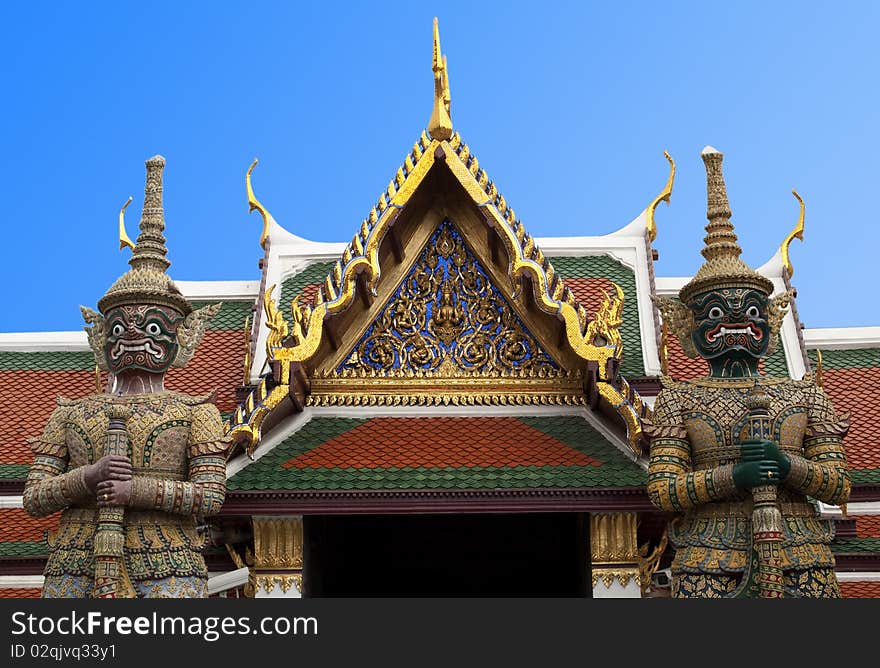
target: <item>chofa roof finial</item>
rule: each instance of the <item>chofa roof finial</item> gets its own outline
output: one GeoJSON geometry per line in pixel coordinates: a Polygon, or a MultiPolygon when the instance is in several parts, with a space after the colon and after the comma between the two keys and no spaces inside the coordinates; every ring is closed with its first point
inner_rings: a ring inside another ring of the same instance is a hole
{"type": "Polygon", "coordinates": [[[432,68],[434,75],[434,100],[432,112],[428,126],[428,132],[432,139],[439,140],[449,140],[452,135],[452,123],[450,114],[451,100],[446,57],[441,52],[438,20],[435,16],[433,26],[433,53],[432,68]]]}

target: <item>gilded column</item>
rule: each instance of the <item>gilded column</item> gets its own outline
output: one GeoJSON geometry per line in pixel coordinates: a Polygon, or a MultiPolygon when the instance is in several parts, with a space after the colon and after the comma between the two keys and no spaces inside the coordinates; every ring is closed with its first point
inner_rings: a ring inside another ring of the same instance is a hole
{"type": "Polygon", "coordinates": [[[638,544],[637,543],[637,513],[596,513],[590,515],[590,539],[592,590],[594,598],[641,598],[638,544]]]}
{"type": "Polygon", "coordinates": [[[254,541],[254,560],[251,569],[250,582],[256,598],[302,598],[303,582],[303,520],[301,516],[256,516],[252,518],[254,541]]]}

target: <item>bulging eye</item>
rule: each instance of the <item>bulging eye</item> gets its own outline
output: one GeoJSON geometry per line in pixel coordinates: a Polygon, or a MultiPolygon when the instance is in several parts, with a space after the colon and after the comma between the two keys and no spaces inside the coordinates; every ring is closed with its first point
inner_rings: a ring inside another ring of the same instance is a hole
{"type": "Polygon", "coordinates": [[[118,323],[113,326],[112,330],[112,334],[115,336],[121,336],[124,331],[124,327],[120,324],[118,323]]]}
{"type": "Polygon", "coordinates": [[[146,331],[150,334],[155,336],[161,334],[161,329],[159,325],[154,322],[150,322],[146,327],[146,331]]]}
{"type": "Polygon", "coordinates": [[[751,305],[746,311],[746,315],[750,318],[757,318],[760,316],[760,312],[757,306],[751,305]]]}
{"type": "Polygon", "coordinates": [[[723,312],[720,307],[715,306],[710,309],[708,315],[709,319],[719,319],[723,317],[723,312]]]}

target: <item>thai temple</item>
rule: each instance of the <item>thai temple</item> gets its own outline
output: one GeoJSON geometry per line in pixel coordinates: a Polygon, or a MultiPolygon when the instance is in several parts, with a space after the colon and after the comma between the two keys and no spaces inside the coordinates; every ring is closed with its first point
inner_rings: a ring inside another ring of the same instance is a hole
{"type": "MultiPolygon", "coordinates": [[[[674,531],[681,514],[659,506],[648,492],[656,397],[665,390],[708,375],[710,364],[674,334],[680,324],[660,304],[675,301],[695,277],[665,275],[655,242],[663,240],[654,215],[674,194],[675,161],[658,156],[657,196],[630,222],[600,236],[534,238],[515,212],[516,193],[503,193],[453,123],[446,66],[435,21],[433,50],[434,100],[430,120],[374,202],[364,202],[364,219],[351,221],[351,239],[329,244],[311,241],[287,230],[259,197],[257,160],[243,173],[252,219],[261,219],[259,281],[174,281],[184,301],[194,310],[221,302],[188,366],[168,370],[164,389],[194,396],[209,395],[219,411],[227,444],[225,500],[216,514],[197,518],[197,535],[209,576],[207,594],[215,597],[473,596],[669,597],[674,531]]],[[[849,499],[804,485],[810,509],[829,528],[830,561],[843,597],[880,597],[880,429],[875,418],[880,384],[880,327],[808,329],[799,322],[790,244],[804,238],[805,204],[794,194],[790,232],[756,274],[771,296],[792,295],[774,326],[779,339],[759,361],[760,375],[825,391],[841,421],[848,479],[849,499]]],[[[0,431],[0,597],[40,597],[51,543],[58,540],[60,512],[36,516],[28,510],[25,484],[44,428],[62,396],[70,401],[114,391],[84,331],[41,333],[0,333],[0,431]]],[[[710,172],[710,217],[729,217],[718,153],[708,147],[702,156],[710,172]]],[[[739,257],[732,225],[708,234],[705,244],[720,244],[739,257]]],[[[161,531],[142,539],[160,550],[166,537],[161,531]]],[[[161,179],[154,202],[151,215],[161,217],[161,179]]],[[[101,295],[82,295],[82,303],[96,303],[101,295]]],[[[696,239],[705,223],[690,221],[696,239]]],[[[120,238],[129,242],[120,211],[120,238]]]]}

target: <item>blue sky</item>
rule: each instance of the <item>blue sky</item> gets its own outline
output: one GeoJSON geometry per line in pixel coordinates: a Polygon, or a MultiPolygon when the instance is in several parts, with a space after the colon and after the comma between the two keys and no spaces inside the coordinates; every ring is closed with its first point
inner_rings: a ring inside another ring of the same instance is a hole
{"type": "Polygon", "coordinates": [[[261,158],[253,179],[258,195],[281,224],[299,236],[326,241],[348,240],[428,121],[432,100],[431,19],[439,15],[443,48],[449,57],[453,122],[534,236],[607,234],[633,219],[659,191],[668,176],[663,149],[673,154],[679,170],[671,206],[658,209],[658,275],[691,275],[699,265],[705,215],[705,182],[700,150],[709,143],[726,153],[725,169],[736,227],[748,264],[763,265],[797,220],[794,186],[807,202],[806,242],[792,247],[800,316],[808,327],[880,325],[875,267],[878,250],[877,167],[880,139],[876,3],[626,3],[443,2],[439,3],[229,3],[215,2],[18,3],[6,6],[0,28],[0,82],[3,91],[0,178],[4,238],[0,263],[5,292],[0,331],[80,329],[79,304],[93,305],[128,264],[117,248],[116,211],[130,194],[129,233],[135,235],[143,195],[144,159],[159,152],[166,157],[165,203],[172,278],[188,280],[257,279],[260,219],[247,213],[243,175],[254,156],[261,158]]]}

